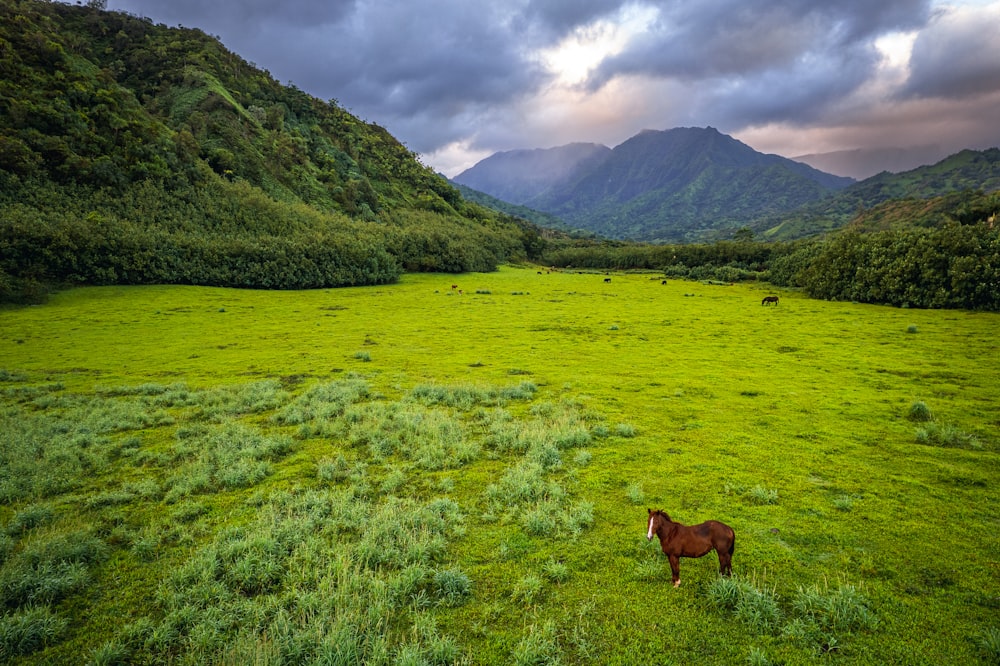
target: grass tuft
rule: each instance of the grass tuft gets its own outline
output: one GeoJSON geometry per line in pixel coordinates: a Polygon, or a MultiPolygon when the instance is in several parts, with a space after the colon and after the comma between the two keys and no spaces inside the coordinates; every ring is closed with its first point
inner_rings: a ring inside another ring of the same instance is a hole
{"type": "Polygon", "coordinates": [[[533,624],[528,629],[528,633],[524,635],[515,647],[511,656],[513,663],[517,666],[541,666],[552,665],[561,663],[561,652],[557,638],[557,628],[555,623],[549,619],[540,628],[533,624]]]}
{"type": "Polygon", "coordinates": [[[51,523],[55,515],[53,510],[50,506],[42,504],[32,504],[17,512],[7,525],[5,529],[7,533],[12,536],[17,536],[41,526],[51,523]]]}
{"type": "Polygon", "coordinates": [[[456,606],[462,604],[471,595],[472,587],[472,582],[468,575],[458,568],[450,568],[435,572],[433,579],[435,593],[441,604],[448,606],[456,606]]]}
{"type": "Polygon", "coordinates": [[[782,619],[782,613],[775,595],[773,591],[758,589],[751,581],[733,576],[718,578],[712,582],[709,592],[710,599],[719,607],[729,611],[752,631],[762,634],[774,634],[778,629],[782,619]]]}
{"type": "Polygon", "coordinates": [[[925,402],[921,401],[916,401],[911,404],[907,416],[911,421],[920,422],[927,422],[932,420],[933,418],[931,411],[925,402]]]}
{"type": "Polygon", "coordinates": [[[1000,663],[1000,628],[995,626],[991,626],[984,631],[978,638],[976,642],[982,653],[986,661],[990,663],[1000,663]]]}
{"type": "Polygon", "coordinates": [[[746,492],[746,496],[750,503],[758,506],[769,505],[774,505],[778,503],[778,490],[770,489],[757,485],[746,492]]]}
{"type": "Polygon", "coordinates": [[[564,583],[570,578],[569,569],[567,565],[554,559],[550,559],[542,566],[542,573],[545,578],[551,582],[556,583],[564,583]]]}
{"type": "Polygon", "coordinates": [[[951,425],[931,422],[916,431],[915,438],[918,443],[931,446],[976,450],[983,449],[982,444],[978,438],[951,425]]]}

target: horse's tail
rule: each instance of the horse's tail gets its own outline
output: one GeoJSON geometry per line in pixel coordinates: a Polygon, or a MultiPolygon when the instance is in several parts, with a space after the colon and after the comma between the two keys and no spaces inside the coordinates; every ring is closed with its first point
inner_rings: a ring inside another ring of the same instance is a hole
{"type": "Polygon", "coordinates": [[[731,535],[730,545],[728,551],[728,553],[731,557],[734,553],[735,547],[735,531],[732,531],[732,537],[731,535]]]}

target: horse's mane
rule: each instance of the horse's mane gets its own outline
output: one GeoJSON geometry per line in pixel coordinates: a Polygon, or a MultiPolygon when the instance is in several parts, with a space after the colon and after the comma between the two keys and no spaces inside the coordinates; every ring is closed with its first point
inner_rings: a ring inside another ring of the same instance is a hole
{"type": "Polygon", "coordinates": [[[663,517],[670,522],[674,522],[666,512],[661,509],[655,509],[657,510],[652,510],[653,515],[659,515],[663,517]]]}

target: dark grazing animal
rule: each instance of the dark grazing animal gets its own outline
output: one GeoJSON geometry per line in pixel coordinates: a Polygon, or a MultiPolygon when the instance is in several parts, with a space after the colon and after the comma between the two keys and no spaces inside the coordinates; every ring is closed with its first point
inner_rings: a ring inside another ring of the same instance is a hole
{"type": "Polygon", "coordinates": [[[766,305],[772,302],[775,306],[778,304],[779,298],[778,296],[766,296],[762,301],[761,306],[766,305]]]}
{"type": "Polygon", "coordinates": [[[604,278],[604,282],[606,283],[610,283],[612,281],[611,278],[604,278]]]}
{"type": "Polygon", "coordinates": [[[659,536],[662,552],[667,555],[670,563],[674,587],[680,586],[679,565],[679,557],[701,557],[714,550],[718,553],[721,575],[728,576],[732,573],[731,561],[735,547],[735,533],[730,527],[720,522],[711,520],[692,526],[686,526],[672,520],[664,511],[648,509],[648,526],[647,539],[651,540],[654,535],[659,536]]]}

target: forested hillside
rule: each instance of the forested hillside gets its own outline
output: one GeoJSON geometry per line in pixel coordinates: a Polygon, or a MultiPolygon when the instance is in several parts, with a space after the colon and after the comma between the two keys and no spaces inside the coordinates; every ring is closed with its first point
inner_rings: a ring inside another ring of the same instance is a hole
{"type": "Polygon", "coordinates": [[[395,280],[402,270],[443,271],[493,270],[499,263],[538,251],[540,241],[535,227],[463,200],[458,191],[379,126],[359,120],[333,102],[320,101],[291,86],[284,86],[198,29],[170,28],[125,13],[101,11],[98,3],[78,6],[32,0],[0,0],[0,300],[33,300],[52,285],[86,283],[177,283],[274,288],[297,288],[381,283],[395,280]]]}
{"type": "Polygon", "coordinates": [[[831,175],[777,155],[763,154],[713,128],[686,128],[661,131],[645,130],[611,150],[580,152],[593,144],[581,144],[543,151],[515,151],[493,155],[454,179],[493,196],[557,216],[570,227],[608,238],[653,242],[697,242],[732,236],[733,231],[762,217],[786,213],[851,184],[854,180],[831,175]],[[572,169],[554,170],[549,163],[557,156],[572,169]],[[560,177],[551,180],[553,171],[560,177]]]}
{"type": "MultiPolygon", "coordinates": [[[[843,189],[819,201],[808,204],[793,212],[761,219],[751,226],[765,237],[775,240],[788,240],[815,235],[843,227],[856,217],[887,202],[900,201],[926,201],[941,197],[951,197],[950,202],[970,198],[970,194],[979,191],[988,193],[1000,190],[1000,149],[994,148],[984,151],[964,150],[933,165],[921,167],[900,174],[884,172],[843,189]]],[[[917,212],[927,206],[917,204],[917,212]]],[[[918,217],[926,222],[926,218],[918,212],[918,217]]]]}

